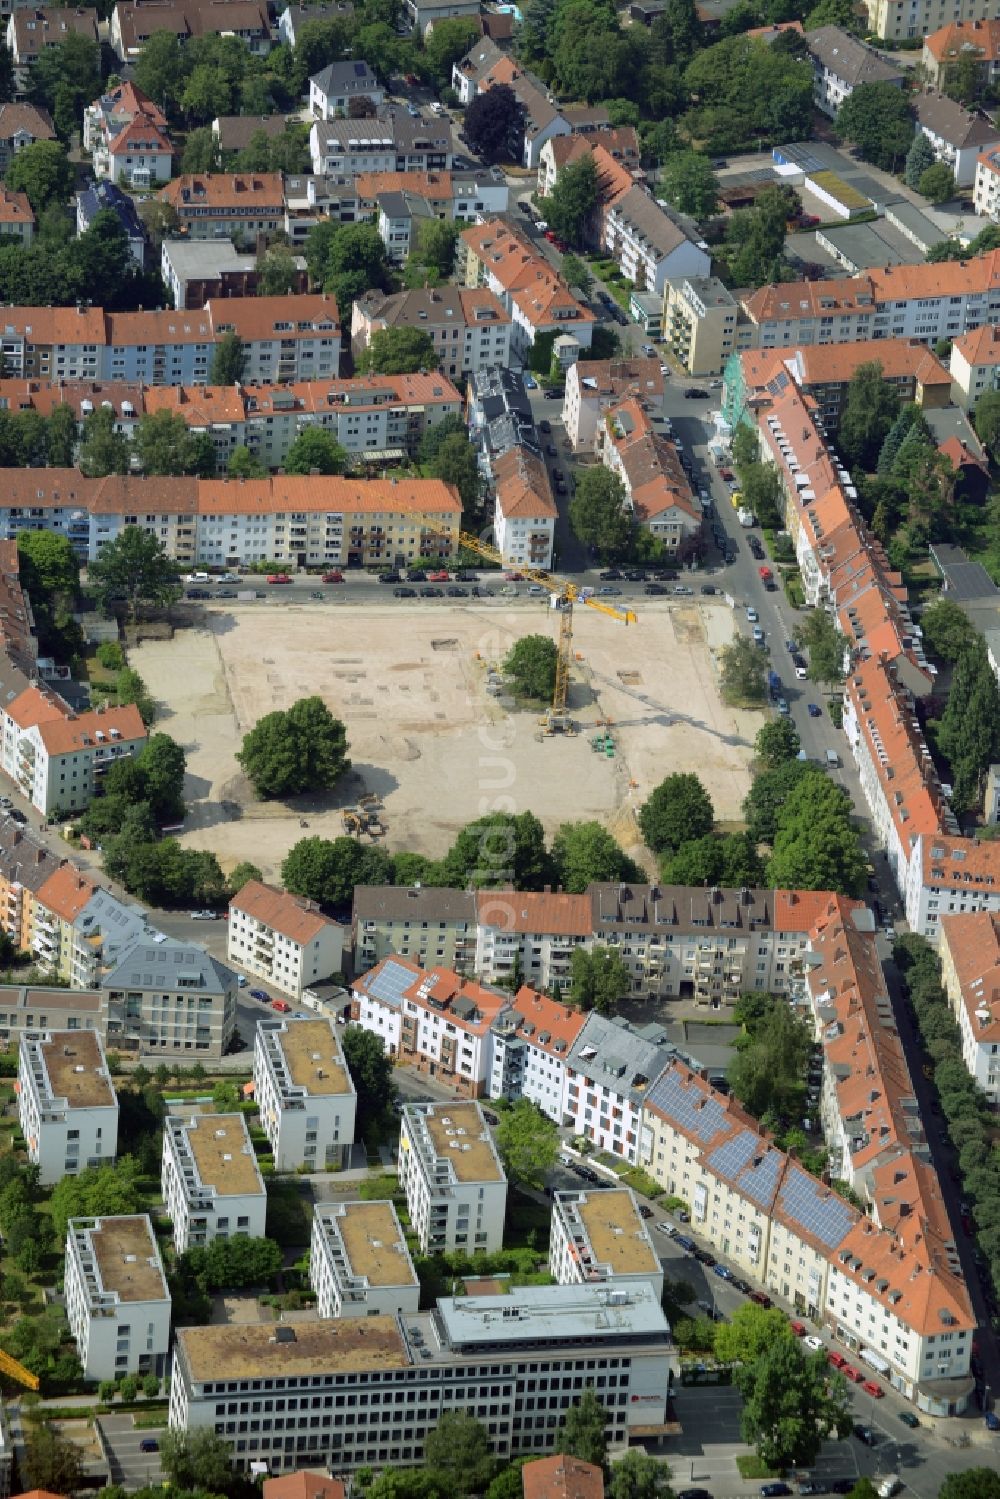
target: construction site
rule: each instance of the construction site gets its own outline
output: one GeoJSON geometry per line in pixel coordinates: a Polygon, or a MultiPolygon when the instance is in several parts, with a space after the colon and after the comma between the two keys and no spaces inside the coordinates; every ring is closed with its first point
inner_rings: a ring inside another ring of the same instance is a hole
{"type": "Polygon", "coordinates": [[[639,620],[627,625],[591,608],[575,608],[564,720],[552,734],[550,712],[515,706],[506,693],[501,664],[516,639],[535,632],[560,637],[560,614],[543,599],[435,605],[397,602],[353,602],[348,609],[222,607],[206,609],[201,622],[169,641],[145,641],[129,658],[159,705],[158,725],[186,747],[188,816],[181,838],[186,845],[215,851],[225,870],[248,858],[274,878],[288,849],[308,832],[330,838],[347,834],[439,857],[466,823],[492,810],[534,811],[550,835],[563,821],[598,818],[635,858],[645,858],[634,815],[652,787],[672,771],[695,771],[702,777],[722,823],[739,820],[760,713],[729,709],[720,701],[714,655],[735,631],[732,613],[720,600],[644,600],[639,620]],[[317,694],[346,725],[353,770],[331,794],[290,804],[258,802],[234,759],[244,735],[264,714],[317,694]]]}

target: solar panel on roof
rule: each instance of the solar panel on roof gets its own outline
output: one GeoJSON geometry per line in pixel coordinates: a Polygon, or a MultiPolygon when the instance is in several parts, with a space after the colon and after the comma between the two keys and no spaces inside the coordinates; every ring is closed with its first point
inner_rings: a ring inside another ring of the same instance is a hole
{"type": "Polygon", "coordinates": [[[401,1006],[402,994],[413,984],[413,975],[410,970],[390,959],[367,985],[368,992],[375,998],[384,1003],[398,1007],[401,1006]]]}
{"type": "Polygon", "coordinates": [[[759,1144],[758,1137],[748,1130],[744,1130],[727,1140],[710,1154],[707,1159],[707,1164],[721,1175],[729,1179],[734,1179],[752,1157],[759,1144]]]}
{"type": "Polygon", "coordinates": [[[714,1097],[709,1097],[702,1103],[705,1096],[695,1085],[685,1085],[676,1070],[667,1069],[648,1091],[648,1103],[702,1142],[709,1142],[719,1131],[725,1122],[725,1110],[714,1097]]]}
{"type": "Polygon", "coordinates": [[[740,1189],[760,1206],[769,1205],[773,1198],[780,1174],[783,1158],[778,1152],[769,1150],[758,1164],[740,1174],[740,1189]]]}
{"type": "Polygon", "coordinates": [[[799,1225],[828,1248],[833,1248],[843,1239],[853,1225],[856,1214],[849,1204],[835,1194],[823,1195],[826,1189],[801,1170],[794,1169],[789,1172],[779,1198],[779,1203],[783,1211],[799,1225]]]}

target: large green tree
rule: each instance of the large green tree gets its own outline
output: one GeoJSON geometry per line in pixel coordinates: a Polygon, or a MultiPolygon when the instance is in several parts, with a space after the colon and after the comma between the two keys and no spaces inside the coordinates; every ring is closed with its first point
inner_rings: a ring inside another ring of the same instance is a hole
{"type": "Polygon", "coordinates": [[[328,840],[314,835],[299,841],[292,847],[281,866],[281,878],[286,889],[328,907],[350,906],[355,887],[362,884],[383,885],[393,883],[393,865],[390,856],[381,848],[362,844],[353,838],[345,836],[328,840]]]}
{"type": "Polygon", "coordinates": [[[242,379],[246,361],[246,353],[243,343],[238,334],[228,330],[214,345],[209,375],[209,384],[224,386],[238,384],[242,379]]]}
{"type": "Polygon", "coordinates": [[[807,612],[802,624],[796,627],[794,634],[798,644],[808,650],[809,656],[807,671],[809,680],[822,684],[829,685],[843,680],[846,642],[838,627],[833,614],[825,608],[817,608],[807,612]]]}
{"type": "Polygon", "coordinates": [[[919,127],[915,133],[905,161],[904,180],[911,189],[917,190],[919,182],[924,172],[934,164],[936,158],[929,139],[919,127]]]}
{"type": "Polygon", "coordinates": [[[995,1467],[978,1467],[947,1475],[938,1493],[938,1499],[1000,1499],[1000,1474],[995,1467]]]}
{"type": "Polygon", "coordinates": [[[899,412],[898,391],[884,379],[882,364],[877,360],[856,367],[849,383],[847,398],[841,417],[838,432],[838,443],[843,455],[851,465],[867,471],[874,470],[882,446],[899,412]]]}
{"type": "Polygon", "coordinates": [[[118,430],[115,412],[102,406],[97,408],[85,417],[79,456],[80,471],[87,477],[102,477],[112,474],[126,474],[129,469],[131,446],[126,437],[118,430]]]}
{"type": "Polygon", "coordinates": [[[674,772],[657,785],[639,810],[638,819],[641,831],[649,847],[657,853],[676,849],[686,842],[711,832],[714,822],[714,810],[709,796],[698,776],[692,773],[674,772]]]}
{"type": "Polygon", "coordinates": [[[772,770],[797,757],[801,747],[801,742],[794,724],[787,718],[778,718],[767,723],[759,730],[755,740],[755,758],[759,769],[772,770]]]}
{"type": "Polygon", "coordinates": [[[866,860],[859,832],[853,821],[850,801],[843,789],[823,775],[802,780],[787,796],[782,809],[767,870],[768,882],[778,888],[834,891],[853,896],[862,894],[866,881],[866,860]]]}
{"type": "Polygon", "coordinates": [[[215,1494],[227,1494],[232,1486],[232,1453],[230,1444],[208,1427],[195,1430],[167,1430],[160,1435],[160,1462],[164,1472],[175,1487],[184,1490],[202,1490],[215,1494]]]}
{"type": "Polygon", "coordinates": [[[495,1132],[496,1145],[509,1181],[536,1191],[543,1190],[546,1177],[556,1163],[560,1146],[558,1126],[530,1100],[521,1098],[503,1111],[495,1132]]]}
{"type": "Polygon", "coordinates": [[[483,1492],[496,1471],[497,1464],[486,1429],[468,1411],[450,1410],[442,1414],[437,1424],[427,1435],[424,1445],[424,1462],[434,1475],[444,1480],[449,1493],[459,1496],[483,1492]]]}
{"type": "Polygon", "coordinates": [[[959,814],[980,806],[984,779],[989,767],[1000,758],[1000,689],[990,663],[984,639],[978,637],[962,654],[956,664],[946,708],[941,718],[938,734],[938,745],[951,764],[953,792],[952,804],[959,814]]]}
{"type": "Polygon", "coordinates": [[[578,1402],[567,1410],[556,1438],[555,1451],[565,1453],[603,1469],[606,1463],[607,1451],[606,1429],[610,1419],[610,1413],[599,1401],[592,1387],[588,1386],[583,1392],[578,1402]]]}
{"type": "Polygon", "coordinates": [[[107,606],[117,599],[124,599],[128,604],[130,619],[136,620],[140,603],[163,605],[174,601],[180,594],[175,566],[168,556],[159,538],[135,525],[126,525],[113,540],[105,544],[97,556],[88,566],[88,581],[96,586],[103,605],[107,606]]]}
{"type": "Polygon", "coordinates": [[[611,1464],[609,1485],[607,1491],[608,1499],[673,1499],[670,1484],[670,1470],[666,1463],[650,1456],[639,1448],[632,1448],[618,1461],[611,1464]]]}
{"type": "Polygon", "coordinates": [[[340,475],[347,465],[348,455],[346,451],[330,432],[320,427],[309,426],[300,432],[290,446],[283,465],[286,473],[296,475],[308,475],[314,472],[324,475],[340,475]]]}
{"type": "Polygon", "coordinates": [[[359,361],[359,368],[363,371],[379,374],[400,374],[434,370],[438,367],[439,357],[430,334],[417,327],[394,327],[374,332],[369,346],[359,361]]]}
{"type": "Polygon", "coordinates": [[[723,700],[729,705],[748,707],[763,705],[767,699],[767,660],[764,652],[744,635],[738,634],[720,650],[720,689],[723,700]]]}
{"type": "Polygon", "coordinates": [[[520,161],[524,134],[524,109],[513,89],[508,84],[500,83],[475,94],[465,111],[463,127],[471,149],[488,163],[504,161],[520,161]]]}
{"type": "Polygon", "coordinates": [[[532,634],[520,638],[512,647],[503,661],[503,668],[517,696],[540,702],[548,702],[552,699],[556,675],[557,651],[554,641],[548,636],[532,634]]]}
{"type": "Polygon", "coordinates": [[[330,789],[350,766],[344,723],[334,718],[319,695],[298,700],[288,711],[277,710],[264,716],[245,737],[237,759],[260,797],[268,799],[330,789]]]}
{"type": "Polygon", "coordinates": [[[706,156],[694,151],[679,151],[667,159],[660,174],[658,185],[660,192],[681,212],[699,220],[710,216],[716,210],[718,187],[711,161],[706,156]]]}
{"type": "Polygon", "coordinates": [[[50,1493],[71,1494],[79,1489],[83,1481],[83,1465],[79,1446],[62,1435],[47,1419],[33,1421],[27,1425],[24,1444],[24,1478],[33,1488],[50,1493]]]}
{"type": "Polygon", "coordinates": [[[206,478],[215,476],[215,451],[210,435],[191,432],[182,415],[165,410],[160,410],[142,415],[136,427],[133,450],[144,473],[150,476],[172,476],[195,475],[206,478]]]}
{"type": "Polygon", "coordinates": [[[753,1362],[773,1341],[793,1337],[787,1317],[781,1309],[772,1307],[767,1309],[747,1301],[736,1308],[729,1320],[721,1323],[716,1330],[714,1352],[720,1362],[733,1364],[753,1362]]]}
{"type": "Polygon", "coordinates": [[[580,470],[569,508],[570,522],[577,537],[604,562],[620,561],[627,553],[631,542],[632,523],[625,505],[626,495],[623,481],[602,464],[580,470]]]}
{"type": "Polygon", "coordinates": [[[512,885],[519,890],[539,890],[551,881],[551,860],[545,845],[543,827],[531,811],[518,814],[497,812],[486,815],[463,827],[442,863],[446,882],[455,887],[496,888],[512,885]]]}
{"type": "Polygon", "coordinates": [[[631,990],[631,974],[619,951],[597,944],[591,948],[573,947],[570,963],[570,998],[573,1004],[585,1011],[593,1009],[604,1015],[615,1015],[622,999],[627,997],[631,990]]]}
{"type": "Polygon", "coordinates": [[[64,204],[71,193],[75,177],[74,169],[66,154],[64,147],[57,141],[37,140],[17,152],[8,167],[5,181],[12,190],[26,193],[32,208],[38,216],[51,204],[64,204]]]}
{"type": "Polygon", "coordinates": [[[626,855],[613,837],[602,824],[596,821],[562,823],[554,837],[551,852],[555,875],[559,883],[566,892],[582,894],[590,883],[641,881],[644,877],[638,865],[626,855]]]}
{"type": "Polygon", "coordinates": [[[974,410],[973,419],[977,435],[994,458],[1000,456],[1000,391],[988,391],[979,397],[974,410]]]}
{"type": "Polygon", "coordinates": [[[552,189],[545,201],[544,209],[548,223],[559,236],[576,249],[584,248],[591,236],[592,219],[597,206],[599,190],[596,166],[592,155],[588,154],[562,168],[552,189]]]}
{"type": "Polygon", "coordinates": [[[861,83],[854,88],[841,105],[836,116],[835,129],[840,138],[858,147],[864,159],[883,170],[892,171],[906,158],[913,139],[913,112],[905,91],[885,82],[861,83]]]}
{"type": "Polygon", "coordinates": [[[392,1060],[386,1053],[380,1036],[352,1024],[344,1030],[341,1038],[344,1055],[357,1094],[360,1126],[383,1116],[398,1096],[394,1080],[392,1060]]]}
{"type": "Polygon", "coordinates": [[[786,1337],[772,1340],[752,1362],[740,1365],[733,1378],[743,1398],[741,1429],[744,1440],[754,1446],[765,1464],[780,1471],[793,1466],[805,1467],[814,1463],[826,1439],[847,1437],[853,1429],[847,1383],[838,1373],[831,1374],[824,1350],[809,1354],[798,1340],[786,1337]]]}

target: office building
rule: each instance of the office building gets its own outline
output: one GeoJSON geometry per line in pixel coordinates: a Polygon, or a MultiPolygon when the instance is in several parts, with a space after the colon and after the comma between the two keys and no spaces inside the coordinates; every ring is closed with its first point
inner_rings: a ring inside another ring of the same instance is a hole
{"type": "Polygon", "coordinates": [[[86,1381],[117,1380],[127,1374],[160,1376],[166,1373],[170,1342],[171,1301],[156,1239],[148,1215],[70,1219],[67,1232],[64,1289],[67,1317],[86,1381]]]}
{"type": "Polygon", "coordinates": [[[320,1317],[343,1318],[417,1313],[421,1290],[394,1205],[389,1201],[349,1201],[340,1203],[317,1204],[314,1212],[309,1262],[310,1284],[317,1297],[317,1310],[320,1317]]]}
{"type": "Polygon", "coordinates": [[[162,1188],[166,1211],[172,1223],[175,1248],[181,1254],[190,1247],[206,1245],[217,1238],[264,1237],[266,1195],[244,1114],[204,1114],[183,1118],[169,1115],[164,1121],[162,1171],[162,1188]]]}
{"type": "Polygon", "coordinates": [[[258,1020],[253,1065],[254,1094],[262,1126],[269,1139],[277,1172],[320,1171],[344,1165],[354,1138],[357,1097],[332,1020],[292,1016],[279,1021],[258,1020]]]}
{"type": "Polygon", "coordinates": [[[494,1253],[502,1247],[507,1183],[492,1137],[477,1103],[470,1102],[450,1104],[413,1104],[404,1106],[401,1123],[398,1178],[407,1198],[409,1216],[423,1255],[456,1251],[494,1253]]]}
{"type": "Polygon", "coordinates": [[[113,1163],[117,1149],[119,1107],[100,1037],[93,1031],[51,1031],[22,1034],[19,1047],[18,1086],[19,1123],[31,1164],[37,1167],[42,1185],[53,1185],[63,1178],[89,1168],[113,1163]]]}

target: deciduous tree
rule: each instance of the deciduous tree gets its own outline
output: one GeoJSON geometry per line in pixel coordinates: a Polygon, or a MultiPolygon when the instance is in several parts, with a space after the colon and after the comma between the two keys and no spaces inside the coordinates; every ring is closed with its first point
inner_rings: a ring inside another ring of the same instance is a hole
{"type": "Polygon", "coordinates": [[[801,748],[801,741],[794,725],[788,718],[779,718],[765,724],[758,732],[755,741],[755,756],[758,767],[764,770],[772,770],[785,763],[796,758],[801,748]]]}
{"type": "Polygon", "coordinates": [[[493,888],[511,885],[518,890],[541,890],[551,879],[551,862],[545,846],[543,828],[537,817],[531,811],[518,814],[499,812],[486,815],[463,827],[442,863],[448,884],[459,887],[493,888]]]}
{"type": "Polygon", "coordinates": [[[438,368],[439,357],[430,334],[422,329],[411,327],[394,327],[374,332],[369,346],[358,362],[360,370],[380,374],[400,374],[434,370],[438,368]]]}
{"type": "Polygon", "coordinates": [[[166,1430],[160,1437],[160,1461],[164,1472],[175,1487],[182,1490],[203,1490],[215,1494],[226,1494],[232,1486],[232,1454],[230,1444],[208,1427],[194,1430],[166,1430]]]}
{"type": "Polygon", "coordinates": [[[347,452],[328,430],[315,426],[307,426],[295,439],[290,446],[283,465],[286,473],[296,475],[307,475],[315,471],[323,475],[336,475],[342,473],[347,466],[348,458],[347,452]]]}
{"type": "Polygon", "coordinates": [[[773,1340],[755,1359],[736,1370],[734,1379],[744,1399],[740,1425],[744,1440],[753,1445],[766,1465],[782,1471],[791,1466],[808,1466],[814,1462],[824,1441],[832,1437],[845,1438],[853,1429],[847,1387],[841,1375],[831,1373],[823,1350],[808,1355],[797,1339],[781,1338],[773,1340]]]}
{"type": "Polygon", "coordinates": [[[494,163],[504,160],[520,162],[524,132],[524,109],[510,85],[500,83],[475,94],[465,111],[464,130],[471,149],[488,163],[494,163]]]}
{"type": "Polygon", "coordinates": [[[752,1362],[775,1340],[793,1337],[786,1314],[777,1308],[766,1309],[751,1302],[745,1302],[735,1310],[730,1320],[720,1324],[716,1330],[714,1351],[719,1362],[734,1364],[752,1362]]]}
{"type": "Polygon", "coordinates": [[[588,1386],[583,1392],[580,1400],[567,1411],[556,1439],[555,1451],[565,1453],[603,1469],[606,1463],[607,1451],[606,1429],[611,1415],[600,1403],[593,1389],[588,1386]]]}
{"type": "Polygon", "coordinates": [[[736,635],[733,640],[722,648],[719,655],[720,667],[720,690],[724,701],[733,706],[758,706],[767,700],[766,672],[767,668],[765,653],[744,635],[736,635]]]}
{"type": "Polygon", "coordinates": [[[669,775],[655,788],[639,810],[638,819],[640,828],[649,847],[656,853],[677,850],[682,844],[711,832],[714,822],[714,811],[711,800],[698,776],[692,773],[677,772],[669,775]]]}
{"type": "Polygon", "coordinates": [[[861,83],[851,91],[839,108],[835,124],[836,131],[840,138],[858,147],[864,159],[886,171],[894,171],[898,162],[906,157],[913,139],[913,113],[905,92],[887,82],[861,83]]]}
{"type": "Polygon", "coordinates": [[[288,711],[277,710],[263,717],[244,738],[242,748],[236,757],[260,797],[267,799],[329,789],[350,766],[345,728],[341,721],[334,718],[320,696],[299,699],[288,711]]]}
{"type": "Polygon", "coordinates": [[[953,172],[944,162],[936,162],[921,174],[916,190],[931,203],[937,205],[950,201],[956,194],[956,184],[953,172]]]}
{"type": "Polygon", "coordinates": [[[566,892],[581,894],[590,883],[641,881],[644,877],[638,865],[626,855],[607,829],[597,821],[568,822],[560,826],[552,844],[552,858],[558,882],[566,892]]]}
{"type": "Polygon", "coordinates": [[[449,1492],[457,1496],[483,1492],[495,1472],[497,1465],[486,1429],[467,1411],[452,1410],[443,1412],[437,1424],[427,1435],[424,1445],[424,1462],[431,1472],[445,1480],[449,1492]]]}
{"type": "Polygon", "coordinates": [[[397,1091],[393,1076],[393,1062],[386,1054],[380,1037],[353,1024],[344,1030],[341,1038],[343,1052],[357,1093],[360,1124],[382,1116],[395,1100],[397,1091]]]}
{"type": "Polygon", "coordinates": [[[557,648],[550,636],[531,634],[516,641],[503,662],[503,668],[517,696],[540,702],[551,702],[555,684],[557,656],[557,648]]]}
{"type": "Polygon", "coordinates": [[[242,380],[246,359],[246,354],[242,340],[234,331],[228,331],[215,343],[210,368],[209,383],[213,385],[235,385],[242,380]]]}
{"type": "Polygon", "coordinates": [[[281,866],[282,883],[289,891],[306,897],[328,907],[342,907],[350,904],[355,886],[364,884],[383,885],[393,883],[393,867],[391,857],[381,848],[361,844],[353,838],[345,836],[329,840],[312,835],[295,843],[281,866]]]}
{"type": "Polygon", "coordinates": [[[849,463],[869,471],[874,469],[881,447],[899,413],[899,399],[896,390],[884,379],[882,365],[876,360],[859,366],[852,375],[838,431],[839,446],[849,463]]]}
{"type": "Polygon", "coordinates": [[[597,169],[592,155],[588,154],[562,168],[552,189],[545,201],[546,218],[557,235],[576,249],[584,248],[590,236],[591,226],[598,199],[598,186],[597,169]]]}
{"type": "Polygon", "coordinates": [[[620,954],[613,949],[597,944],[591,948],[575,947],[571,955],[570,968],[570,999],[575,1006],[586,1011],[593,1009],[604,1015],[616,1014],[620,1002],[631,992],[631,974],[620,954]]]}
{"type": "Polygon", "coordinates": [[[658,185],[663,195],[681,212],[699,220],[709,217],[714,213],[718,202],[716,177],[711,162],[706,156],[694,151],[679,151],[667,159],[661,172],[658,185]]]}
{"type": "Polygon", "coordinates": [[[16,152],[7,170],[6,183],[12,190],[24,192],[36,214],[41,214],[51,203],[64,204],[68,198],[74,183],[74,169],[61,143],[56,141],[38,140],[16,152]]]}
{"type": "Polygon", "coordinates": [[[601,465],[580,470],[569,508],[570,522],[577,537],[596,554],[601,561],[612,562],[620,560],[628,553],[632,532],[631,518],[625,508],[625,489],[620,477],[601,465]]]}
{"type": "Polygon", "coordinates": [[[125,598],[131,619],[136,620],[140,603],[165,604],[175,600],[180,594],[174,565],[167,555],[159,538],[134,525],[127,525],[113,540],[107,543],[88,567],[89,582],[97,585],[98,593],[105,607],[115,599],[125,598]]]}

